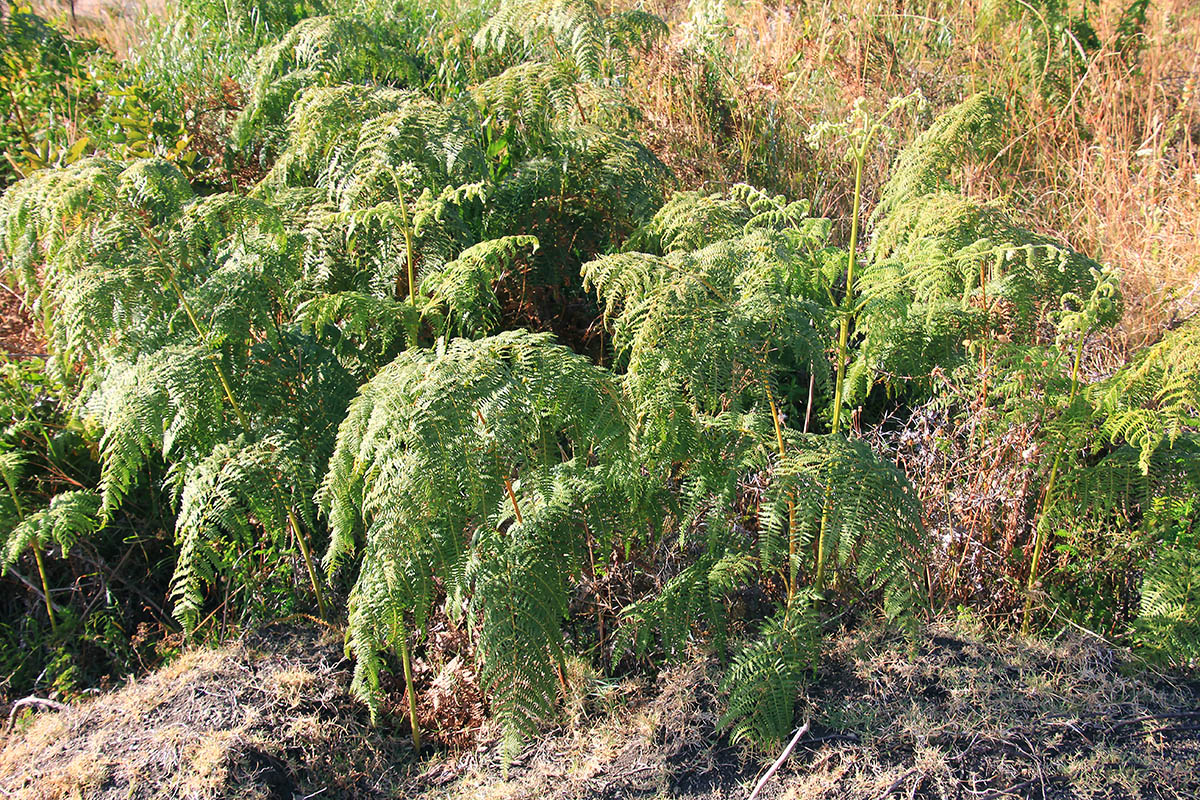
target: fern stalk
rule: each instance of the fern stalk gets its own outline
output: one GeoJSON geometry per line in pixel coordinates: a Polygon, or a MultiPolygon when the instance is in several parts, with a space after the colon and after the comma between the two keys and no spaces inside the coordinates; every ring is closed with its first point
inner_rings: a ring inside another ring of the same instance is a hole
{"type": "MultiPolygon", "coordinates": [[[[1063,448],[1059,448],[1049,474],[1038,517],[1039,523],[1026,586],[1026,594],[1021,631],[1023,635],[1027,635],[1029,630],[1033,603],[1033,593],[1036,582],[1041,557],[1047,537],[1046,527],[1042,523],[1054,492],[1061,463],[1063,448]]],[[[1078,378],[1085,335],[1081,332],[1076,348],[1071,376],[1071,388],[1068,400],[1068,409],[1072,406],[1077,395],[1079,384],[1078,378]]]]}
{"type": "MultiPolygon", "coordinates": [[[[523,518],[513,486],[510,477],[504,469],[499,454],[493,446],[492,450],[497,463],[497,467],[501,473],[506,492],[513,508],[515,519],[518,524],[523,524],[523,518]]],[[[487,424],[485,419],[480,410],[476,409],[476,415],[486,434],[487,431],[487,424]]]]}
{"type": "MultiPolygon", "coordinates": [[[[845,298],[839,322],[835,391],[831,429],[832,435],[837,436],[840,432],[849,326],[853,303],[854,274],[860,222],[863,171],[867,145],[875,129],[873,126],[860,146],[851,150],[855,166],[855,182],[852,209],[851,231],[847,259],[845,298]]],[[[817,542],[816,563],[813,584],[814,590],[818,597],[823,592],[827,565],[826,542],[830,511],[830,496],[829,490],[824,504],[817,542]]]]}
{"type": "MultiPolygon", "coordinates": [[[[33,550],[42,586],[45,604],[52,631],[57,633],[57,625],[52,605],[49,586],[43,558],[40,550],[35,540],[33,550]]],[[[3,476],[5,484],[9,492],[19,520],[23,520],[25,516],[24,511],[14,484],[6,472],[0,472],[3,476]]]]}
{"type": "Polygon", "coordinates": [[[326,612],[323,594],[320,587],[311,553],[298,521],[293,510],[289,505],[287,516],[295,538],[300,549],[309,575],[311,584],[314,591],[318,607],[318,612],[321,619],[326,619],[326,612]]]}
{"type": "Polygon", "coordinates": [[[411,662],[411,655],[408,642],[408,632],[401,619],[399,626],[398,639],[408,702],[408,706],[411,729],[411,733],[414,750],[419,754],[421,747],[421,739],[420,726],[417,714],[416,690],[411,662]]]}
{"type": "Polygon", "coordinates": [[[50,595],[50,591],[43,558],[40,548],[35,545],[33,549],[35,559],[43,589],[45,604],[51,627],[52,632],[57,632],[57,626],[55,617],[53,611],[50,595]]]}

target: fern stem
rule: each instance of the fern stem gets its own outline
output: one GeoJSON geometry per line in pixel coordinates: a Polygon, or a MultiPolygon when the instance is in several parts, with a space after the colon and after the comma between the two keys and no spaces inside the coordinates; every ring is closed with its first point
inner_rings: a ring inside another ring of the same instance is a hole
{"type": "Polygon", "coordinates": [[[409,298],[414,310],[417,306],[415,269],[412,242],[406,201],[403,187],[398,176],[393,171],[391,175],[396,191],[401,213],[402,230],[405,240],[406,262],[406,270],[409,298]]]}
{"type": "Polygon", "coordinates": [[[52,632],[57,632],[57,625],[50,596],[50,591],[43,558],[41,551],[35,543],[33,550],[38,570],[42,585],[46,609],[51,626],[52,632]]]}
{"type": "MultiPolygon", "coordinates": [[[[795,536],[795,506],[793,494],[789,493],[788,502],[788,541],[789,555],[787,579],[787,604],[790,609],[794,598],[797,581],[798,564],[796,558],[797,544],[795,536]]],[[[786,454],[782,428],[777,407],[769,387],[765,386],[768,401],[774,425],[777,447],[781,463],[786,454]]]]}
{"type": "MultiPolygon", "coordinates": [[[[44,600],[52,631],[57,632],[56,619],[53,610],[47,575],[45,569],[43,557],[36,540],[32,547],[41,582],[44,600]]],[[[18,519],[24,520],[25,513],[15,486],[6,472],[2,477],[12,499],[18,519]]]]}
{"type": "MultiPolygon", "coordinates": [[[[860,223],[863,171],[869,135],[859,148],[852,151],[855,164],[855,182],[853,199],[851,232],[847,260],[845,299],[840,316],[837,355],[835,393],[831,427],[834,437],[840,433],[843,393],[849,325],[854,299],[854,271],[860,223]]],[[[826,543],[830,514],[831,493],[827,487],[818,536],[813,588],[819,597],[824,588],[827,566],[826,543]]]]}
{"type": "MultiPolygon", "coordinates": [[[[1044,520],[1046,511],[1050,504],[1055,489],[1063,452],[1060,447],[1057,452],[1049,475],[1039,511],[1037,533],[1026,586],[1026,592],[1021,631],[1022,635],[1027,635],[1029,631],[1033,604],[1033,593],[1037,578],[1041,558],[1048,535],[1044,520]]],[[[1068,408],[1074,405],[1079,385],[1078,379],[1085,335],[1081,333],[1077,344],[1071,376],[1071,388],[1068,401],[1068,408]]]]}
{"type": "Polygon", "coordinates": [[[417,307],[417,288],[415,278],[415,269],[412,242],[406,203],[403,192],[398,190],[399,203],[401,211],[403,232],[405,240],[407,276],[410,302],[414,309],[417,307]]]}
{"type": "Polygon", "coordinates": [[[14,507],[17,513],[18,519],[23,519],[25,515],[19,496],[13,483],[10,479],[7,473],[0,471],[0,476],[2,476],[13,502],[14,507]]]}
{"type": "Polygon", "coordinates": [[[863,172],[865,157],[865,142],[863,149],[854,151],[855,169],[855,182],[852,211],[852,222],[847,261],[845,298],[839,322],[839,334],[837,352],[837,366],[832,425],[832,433],[837,434],[840,430],[843,387],[850,317],[850,308],[853,304],[854,276],[860,221],[863,172]]]}
{"type": "Polygon", "coordinates": [[[298,521],[293,510],[290,507],[286,513],[295,538],[300,549],[309,575],[311,584],[315,594],[318,607],[318,614],[322,620],[326,619],[326,610],[322,591],[318,579],[311,553],[298,521]]]}
{"type": "Polygon", "coordinates": [[[414,750],[419,754],[421,747],[421,739],[420,726],[417,714],[416,688],[413,676],[407,629],[401,621],[398,638],[408,701],[409,716],[414,750]]]}

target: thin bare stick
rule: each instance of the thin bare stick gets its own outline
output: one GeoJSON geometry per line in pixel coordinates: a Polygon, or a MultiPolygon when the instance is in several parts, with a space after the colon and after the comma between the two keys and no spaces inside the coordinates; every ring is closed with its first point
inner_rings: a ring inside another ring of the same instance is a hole
{"type": "Polygon", "coordinates": [[[33,705],[38,705],[58,711],[63,711],[67,710],[67,706],[61,703],[51,700],[30,696],[16,701],[11,708],[8,720],[7,732],[11,732],[15,724],[16,715],[18,710],[23,707],[33,705]]]}
{"type": "Polygon", "coordinates": [[[765,785],[788,757],[798,742],[809,731],[809,722],[806,721],[795,733],[790,741],[783,751],[770,768],[758,782],[751,794],[749,796],[748,800],[755,800],[765,785]]]}

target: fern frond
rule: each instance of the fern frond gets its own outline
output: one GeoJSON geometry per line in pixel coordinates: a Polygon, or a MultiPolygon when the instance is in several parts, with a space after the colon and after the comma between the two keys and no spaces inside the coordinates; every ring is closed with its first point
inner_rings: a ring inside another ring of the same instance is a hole
{"type": "MultiPolygon", "coordinates": [[[[554,673],[546,673],[548,646],[553,646],[566,600],[563,572],[571,569],[561,532],[581,503],[577,481],[560,482],[555,466],[610,462],[624,454],[628,436],[612,376],[543,335],[517,331],[477,340],[453,340],[441,351],[409,349],[362,388],[342,423],[319,501],[333,533],[325,564],[332,570],[346,561],[361,534],[364,560],[352,595],[351,644],[354,648],[396,646],[400,619],[419,627],[431,601],[435,574],[450,587],[462,585],[469,561],[478,565],[478,580],[497,587],[475,595],[483,618],[484,671],[511,735],[518,735],[553,702],[554,673]]],[[[367,671],[357,685],[366,691],[375,685],[376,659],[364,659],[367,671]]]]}
{"type": "Polygon", "coordinates": [[[728,705],[720,721],[720,727],[730,729],[732,741],[764,748],[786,737],[793,729],[797,694],[806,673],[815,667],[819,651],[818,620],[814,598],[806,594],[799,594],[790,609],[782,609],[764,623],[756,638],[737,653],[721,684],[722,690],[728,693],[728,705]]]}
{"type": "Polygon", "coordinates": [[[420,287],[428,296],[425,312],[427,316],[435,309],[444,308],[446,334],[453,333],[462,336],[477,336],[493,332],[499,321],[499,303],[493,287],[525,252],[531,254],[538,248],[537,238],[530,236],[509,236],[476,244],[461,253],[458,257],[424,279],[420,287]]]}
{"type": "Polygon", "coordinates": [[[241,147],[256,139],[269,143],[278,137],[279,130],[297,94],[310,87],[333,86],[339,84],[360,84],[369,80],[382,85],[416,85],[417,71],[413,57],[386,27],[367,23],[351,17],[335,16],[318,16],[300,21],[278,41],[263,48],[256,57],[256,74],[248,90],[246,103],[233,128],[233,140],[241,147]]]}
{"type": "Polygon", "coordinates": [[[0,570],[8,569],[29,547],[35,547],[43,550],[52,543],[58,546],[63,556],[67,555],[73,546],[82,538],[96,531],[99,527],[100,498],[93,492],[85,490],[59,493],[53,497],[47,507],[30,514],[20,521],[8,535],[0,562],[0,570]]]}

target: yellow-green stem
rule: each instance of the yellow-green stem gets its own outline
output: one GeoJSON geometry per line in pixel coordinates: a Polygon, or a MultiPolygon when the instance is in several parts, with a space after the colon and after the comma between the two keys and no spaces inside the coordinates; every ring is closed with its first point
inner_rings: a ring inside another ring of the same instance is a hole
{"type": "MultiPolygon", "coordinates": [[[[1033,605],[1033,594],[1036,583],[1041,558],[1047,538],[1047,529],[1044,523],[1044,517],[1053,495],[1061,462],[1062,448],[1058,449],[1051,469],[1039,511],[1037,531],[1026,587],[1026,592],[1021,631],[1023,635],[1027,635],[1030,627],[1033,605]]],[[[1071,388],[1068,401],[1068,408],[1074,404],[1079,385],[1078,378],[1085,335],[1081,334],[1076,349],[1071,376],[1071,388]]]]}
{"type": "Polygon", "coordinates": [[[409,714],[414,750],[419,754],[421,747],[421,740],[420,727],[417,715],[417,708],[416,689],[413,677],[407,630],[401,623],[399,633],[399,645],[401,653],[402,664],[408,700],[409,714]]]}
{"type": "Polygon", "coordinates": [[[52,632],[57,632],[57,626],[50,596],[50,591],[42,554],[36,543],[35,544],[33,550],[39,574],[42,584],[46,609],[51,626],[52,632]]]}
{"type": "Polygon", "coordinates": [[[303,557],[317,601],[319,615],[321,619],[326,619],[326,611],[323,596],[312,557],[298,520],[290,507],[286,514],[303,557]]]}
{"type": "Polygon", "coordinates": [[[403,191],[397,188],[402,218],[402,224],[406,250],[406,261],[408,286],[410,302],[415,310],[417,304],[417,288],[415,280],[415,269],[410,228],[408,218],[406,202],[403,191]]]}
{"type": "MultiPolygon", "coordinates": [[[[836,436],[840,433],[846,358],[851,310],[853,306],[854,271],[859,232],[863,171],[867,141],[854,153],[855,167],[855,182],[852,211],[852,221],[847,264],[845,297],[840,315],[834,402],[832,424],[832,434],[836,436]]],[[[827,487],[818,537],[813,587],[818,596],[823,591],[827,566],[826,547],[826,537],[830,513],[831,491],[827,487]]]]}

